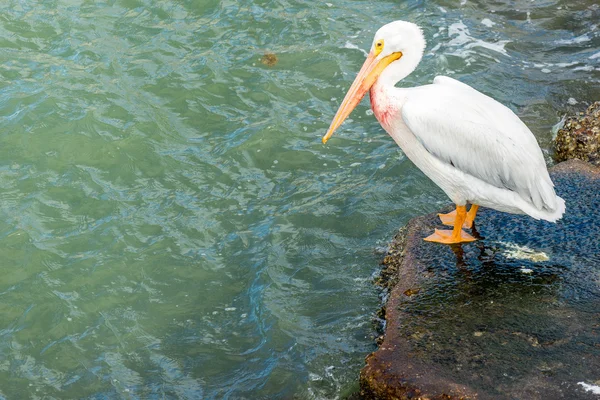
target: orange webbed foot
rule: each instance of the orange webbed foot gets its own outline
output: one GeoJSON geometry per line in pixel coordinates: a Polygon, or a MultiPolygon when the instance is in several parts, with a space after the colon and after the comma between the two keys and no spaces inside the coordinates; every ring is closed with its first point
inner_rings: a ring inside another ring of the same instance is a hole
{"type": "Polygon", "coordinates": [[[445,214],[443,214],[439,213],[438,216],[443,224],[449,226],[453,226],[456,218],[456,212],[455,210],[449,213],[445,214]]]}
{"type": "Polygon", "coordinates": [[[450,230],[441,230],[435,229],[434,233],[423,239],[426,241],[445,244],[451,244],[471,242],[477,240],[476,238],[461,229],[457,235],[456,231],[450,230]]]}

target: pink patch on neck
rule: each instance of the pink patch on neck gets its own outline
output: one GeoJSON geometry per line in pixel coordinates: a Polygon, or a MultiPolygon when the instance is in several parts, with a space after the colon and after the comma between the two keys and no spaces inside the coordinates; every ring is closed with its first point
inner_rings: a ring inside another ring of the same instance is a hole
{"type": "Polygon", "coordinates": [[[388,123],[392,113],[393,109],[385,95],[383,91],[374,85],[370,90],[371,107],[377,119],[384,128],[388,126],[388,123]]]}

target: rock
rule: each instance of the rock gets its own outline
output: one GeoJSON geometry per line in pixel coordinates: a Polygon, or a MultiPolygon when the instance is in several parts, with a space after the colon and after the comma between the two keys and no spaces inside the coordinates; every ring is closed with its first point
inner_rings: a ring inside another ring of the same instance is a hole
{"type": "Polygon", "coordinates": [[[579,117],[569,117],[565,122],[564,126],[559,130],[555,141],[556,153],[556,160],[560,162],[570,159],[579,159],[600,166],[600,102],[594,102],[587,110],[585,114],[581,113],[579,117]]]}
{"type": "Polygon", "coordinates": [[[270,67],[275,66],[278,62],[278,58],[276,54],[268,52],[265,52],[261,58],[260,60],[262,64],[263,64],[270,67]]]}
{"type": "Polygon", "coordinates": [[[378,350],[368,356],[360,377],[361,395],[366,399],[597,399],[593,392],[600,381],[600,196],[600,169],[578,160],[571,160],[556,166],[550,170],[558,192],[567,202],[567,213],[557,224],[481,208],[473,233],[480,241],[451,247],[422,241],[440,223],[435,213],[413,219],[395,239],[383,263],[394,272],[386,271],[390,294],[385,308],[386,324],[385,336],[378,350]]]}

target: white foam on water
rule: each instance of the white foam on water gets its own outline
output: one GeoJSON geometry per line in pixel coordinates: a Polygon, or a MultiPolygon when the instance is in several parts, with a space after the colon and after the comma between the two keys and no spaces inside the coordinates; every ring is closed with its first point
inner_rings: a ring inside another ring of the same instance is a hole
{"type": "Polygon", "coordinates": [[[582,66],[574,68],[573,71],[583,71],[590,72],[594,70],[595,68],[593,66],[587,65],[586,66],[582,66]]]}
{"type": "Polygon", "coordinates": [[[474,39],[469,35],[469,31],[466,25],[461,21],[460,21],[449,25],[448,30],[448,35],[451,36],[456,35],[449,43],[450,45],[459,46],[469,42],[474,39]]]}
{"type": "Polygon", "coordinates": [[[438,43],[437,45],[433,47],[430,51],[430,53],[434,53],[440,49],[441,47],[441,43],[438,43]]]}
{"type": "Polygon", "coordinates": [[[538,68],[544,73],[551,73],[553,68],[564,68],[575,67],[571,69],[573,72],[582,71],[590,72],[595,70],[594,66],[591,65],[575,66],[581,63],[581,61],[574,61],[566,63],[542,63],[544,64],[536,63],[529,63],[525,61],[524,64],[528,67],[538,68]]]}
{"type": "Polygon", "coordinates": [[[483,25],[490,28],[496,24],[496,23],[487,18],[484,18],[481,22],[483,25]]]}
{"type": "Polygon", "coordinates": [[[459,21],[450,25],[448,28],[448,34],[452,39],[446,44],[450,47],[457,47],[461,49],[451,54],[464,58],[466,58],[472,53],[471,49],[478,47],[480,47],[488,49],[506,56],[508,56],[504,46],[511,41],[503,40],[493,43],[488,42],[472,37],[468,28],[462,21],[459,21]]]}
{"type": "Polygon", "coordinates": [[[596,394],[600,395],[600,386],[588,384],[584,382],[578,382],[578,385],[580,385],[584,388],[583,389],[594,394],[596,394]]]}
{"type": "Polygon", "coordinates": [[[533,270],[528,268],[521,267],[520,272],[524,274],[532,274],[533,272],[533,270]]]}
{"type": "Polygon", "coordinates": [[[347,41],[343,47],[343,48],[360,50],[365,56],[368,56],[368,53],[363,49],[352,43],[348,41],[347,41]]]}
{"type": "Polygon", "coordinates": [[[558,63],[554,64],[555,66],[560,67],[562,68],[571,66],[575,65],[579,63],[578,61],[572,61],[574,62],[564,63],[558,63]]]}
{"type": "Polygon", "coordinates": [[[514,243],[499,242],[505,246],[503,253],[507,258],[518,259],[523,259],[530,260],[534,262],[548,261],[550,259],[546,253],[532,249],[526,246],[521,246],[514,243]]]}
{"type": "Polygon", "coordinates": [[[597,53],[596,53],[589,57],[589,59],[593,59],[600,58],[600,52],[599,52],[597,53]]]}
{"type": "Polygon", "coordinates": [[[467,48],[477,47],[481,47],[489,49],[502,54],[506,56],[509,56],[505,49],[505,45],[511,41],[505,40],[499,41],[495,43],[491,43],[480,40],[476,40],[476,41],[465,46],[467,48]]]}
{"type": "Polygon", "coordinates": [[[555,41],[556,44],[566,45],[577,44],[591,41],[591,39],[589,35],[588,34],[584,34],[577,37],[570,39],[563,39],[555,41]]]}

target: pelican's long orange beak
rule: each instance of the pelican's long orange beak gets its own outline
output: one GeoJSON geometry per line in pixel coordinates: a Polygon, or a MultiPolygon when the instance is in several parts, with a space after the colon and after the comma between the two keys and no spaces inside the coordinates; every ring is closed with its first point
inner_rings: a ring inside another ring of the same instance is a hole
{"type": "Polygon", "coordinates": [[[379,59],[372,50],[368,56],[347,93],[334,118],[327,132],[322,139],[324,145],[336,130],[350,114],[354,108],[358,105],[364,96],[376,81],[384,69],[392,62],[398,59],[403,55],[400,51],[379,59]]]}

